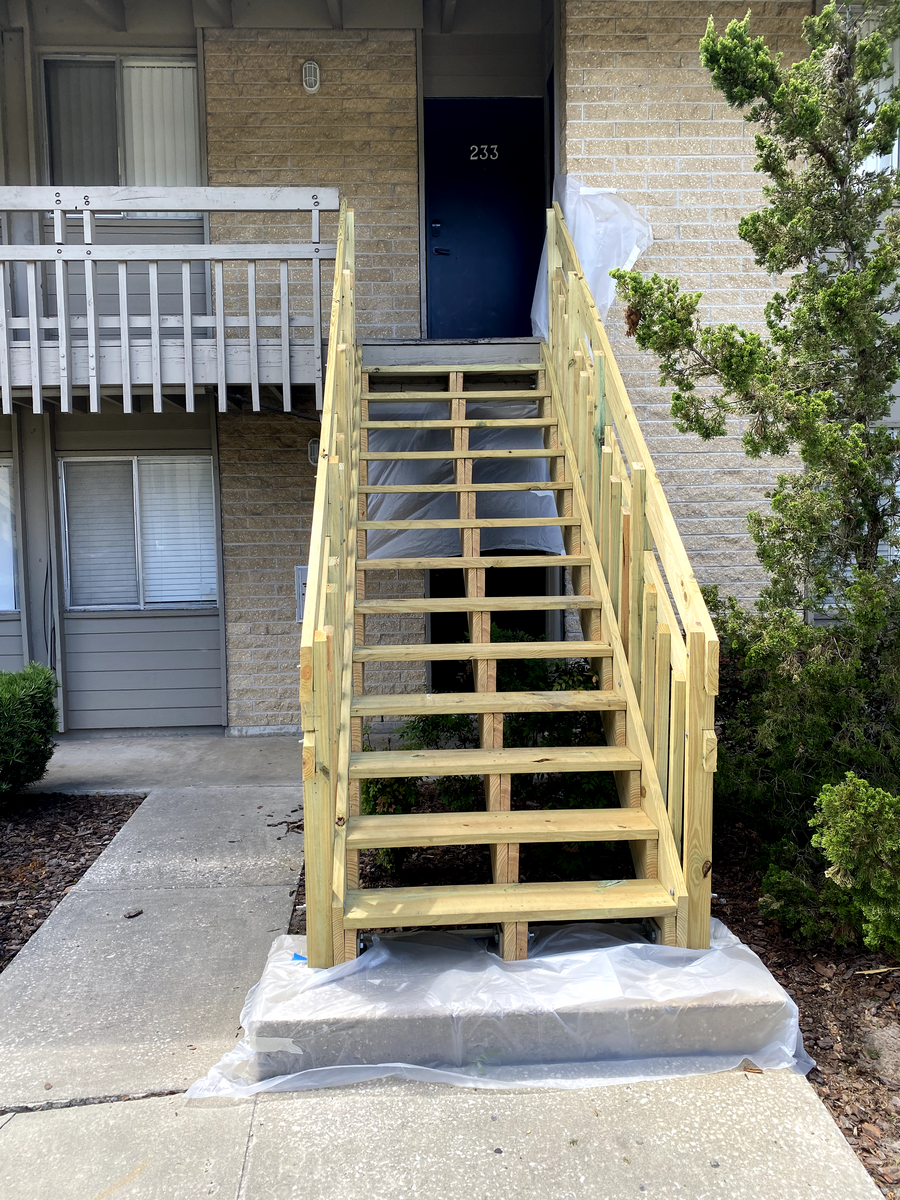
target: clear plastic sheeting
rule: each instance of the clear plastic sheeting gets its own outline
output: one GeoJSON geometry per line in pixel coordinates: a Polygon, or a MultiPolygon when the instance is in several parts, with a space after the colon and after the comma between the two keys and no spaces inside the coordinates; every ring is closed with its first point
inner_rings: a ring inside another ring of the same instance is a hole
{"type": "MultiPolygon", "coordinates": [[[[458,529],[369,530],[367,537],[367,557],[451,557],[462,553],[458,529]]],[[[370,520],[429,520],[458,518],[455,493],[407,493],[369,494],[367,515],[370,520]]],[[[527,491],[477,493],[475,517],[491,519],[558,516],[553,491],[539,488],[527,491]]],[[[369,461],[368,482],[373,485],[454,484],[453,460],[441,457],[431,460],[369,461]]],[[[525,553],[564,554],[560,527],[482,528],[481,554],[503,549],[525,553]]],[[[508,482],[549,482],[548,460],[541,458],[474,459],[472,482],[476,484],[496,484],[499,489],[508,482]]],[[[370,430],[368,450],[386,452],[452,450],[450,430],[396,430],[370,430]]],[[[543,449],[543,429],[522,427],[512,429],[476,428],[469,431],[469,448],[475,450],[543,449]]],[[[466,419],[475,420],[537,418],[537,402],[477,401],[477,391],[466,403],[466,419]]],[[[372,403],[369,411],[370,419],[416,421],[447,419],[448,414],[439,403],[372,403]]]]}
{"type": "Polygon", "coordinates": [[[692,951],[635,940],[635,928],[592,924],[539,928],[526,961],[505,962],[484,943],[441,930],[380,940],[356,960],[328,969],[310,970],[302,953],[303,939],[286,935],[275,939],[261,981],[249,992],[241,1017],[247,1036],[186,1094],[190,1097],[242,1097],[263,1091],[289,1091],[356,1083],[388,1076],[482,1088],[574,1088],[730,1070],[748,1059],[763,1069],[789,1068],[805,1074],[814,1064],[803,1049],[796,1005],[760,962],[759,958],[715,920],[710,951],[692,951]]]}
{"type": "MultiPolygon", "coordinates": [[[[630,269],[642,253],[649,249],[653,242],[652,226],[633,206],[610,190],[587,186],[576,176],[558,175],[554,179],[553,199],[560,204],[588,285],[598,310],[601,320],[605,321],[616,288],[608,272],[618,268],[630,269]]],[[[548,273],[548,254],[545,240],[531,314],[533,334],[546,340],[548,335],[547,279],[548,273]]]]}

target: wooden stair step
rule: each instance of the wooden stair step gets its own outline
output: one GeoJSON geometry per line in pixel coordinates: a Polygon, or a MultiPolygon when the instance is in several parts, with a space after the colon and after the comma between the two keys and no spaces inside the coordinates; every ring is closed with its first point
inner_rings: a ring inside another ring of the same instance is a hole
{"type": "Polygon", "coordinates": [[[359,530],[388,529],[458,529],[481,528],[512,528],[560,526],[581,526],[581,519],[574,517],[541,517],[537,518],[508,518],[409,520],[358,521],[357,526],[359,530]]]}
{"type": "Polygon", "coordinates": [[[507,449],[498,447],[491,449],[478,449],[457,451],[440,449],[417,451],[402,451],[360,452],[359,457],[360,461],[394,461],[455,460],[459,459],[474,460],[492,460],[565,458],[565,451],[563,447],[534,449],[507,449]]]}
{"type": "Polygon", "coordinates": [[[372,376],[420,375],[443,375],[451,373],[462,373],[468,375],[499,374],[533,374],[545,369],[543,364],[539,362],[534,364],[524,364],[520,363],[506,364],[431,365],[424,364],[363,366],[363,373],[372,376]]]}
{"type": "Polygon", "coordinates": [[[374,599],[356,602],[355,613],[362,615],[393,613],[482,612],[501,612],[550,611],[569,608],[588,610],[601,608],[601,600],[592,597],[568,595],[543,597],[484,597],[478,598],[456,597],[443,598],[433,597],[405,599],[395,598],[374,599]]]}
{"type": "Polygon", "coordinates": [[[569,481],[545,481],[501,482],[494,483],[466,484],[430,484],[370,485],[360,486],[358,490],[360,494],[441,493],[531,491],[564,491],[573,489],[573,483],[569,481]]]}
{"type": "Polygon", "coordinates": [[[567,747],[386,751],[350,753],[349,778],[356,779],[406,778],[504,774],[639,771],[641,766],[640,757],[626,747],[612,746],[589,746],[585,747],[567,747]]]}
{"type": "Polygon", "coordinates": [[[407,715],[430,715],[533,712],[625,711],[627,702],[615,692],[605,691],[574,690],[570,691],[536,691],[405,694],[356,696],[352,699],[350,715],[364,717],[407,715]]]}
{"type": "Polygon", "coordinates": [[[368,420],[360,422],[360,428],[368,430],[412,430],[497,429],[541,428],[554,427],[558,424],[555,419],[537,418],[503,419],[428,420],[368,420]]]}
{"type": "Polygon", "coordinates": [[[658,829],[641,809],[614,809],[410,814],[388,814],[352,817],[348,820],[346,845],[348,850],[397,847],[417,847],[484,844],[641,840],[658,840],[658,829]]]}
{"type": "Polygon", "coordinates": [[[458,399],[493,402],[499,401],[526,402],[550,398],[551,392],[540,389],[517,389],[519,390],[435,391],[395,391],[367,392],[362,394],[362,402],[412,403],[445,402],[458,399]]]}
{"type": "Polygon", "coordinates": [[[353,654],[353,662],[406,661],[462,661],[481,660],[610,658],[613,654],[609,643],[571,641],[567,642],[488,643],[430,643],[372,646],[355,646],[353,654]]]}
{"type": "Polygon", "coordinates": [[[357,559],[355,569],[372,571],[385,570],[436,569],[490,569],[571,566],[590,566],[592,561],[589,556],[575,555],[545,555],[535,554],[498,557],[463,557],[375,558],[357,559]]]}
{"type": "Polygon", "coordinates": [[[676,901],[657,879],[636,880],[446,886],[423,888],[368,889],[347,891],[344,913],[344,926],[350,928],[379,928],[423,925],[476,924],[510,921],[569,921],[668,916],[676,911],[676,901]]]}

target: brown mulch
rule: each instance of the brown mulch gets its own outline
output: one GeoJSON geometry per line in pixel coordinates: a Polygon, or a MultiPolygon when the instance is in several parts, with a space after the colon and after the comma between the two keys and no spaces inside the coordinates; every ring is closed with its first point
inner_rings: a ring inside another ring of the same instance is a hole
{"type": "Polygon", "coordinates": [[[798,1005],[805,1047],[818,1064],[808,1078],[884,1196],[900,1200],[900,964],[889,955],[832,946],[809,950],[797,945],[774,920],[763,917],[759,911],[760,875],[753,867],[755,844],[752,833],[740,828],[716,841],[714,878],[718,901],[713,903],[713,913],[754,950],[798,1005]]]}
{"type": "Polygon", "coordinates": [[[0,972],[6,967],[66,894],[78,881],[144,799],[144,794],[104,794],[74,795],[59,793],[33,793],[0,800],[0,972]]]}

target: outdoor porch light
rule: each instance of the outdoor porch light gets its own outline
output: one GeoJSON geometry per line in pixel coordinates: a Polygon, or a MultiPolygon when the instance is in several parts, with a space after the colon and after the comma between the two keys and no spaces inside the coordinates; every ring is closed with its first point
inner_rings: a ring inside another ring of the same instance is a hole
{"type": "Polygon", "coordinates": [[[312,60],[308,60],[303,64],[302,73],[302,81],[305,91],[310,94],[314,94],[319,91],[320,83],[320,70],[318,64],[312,60]]]}

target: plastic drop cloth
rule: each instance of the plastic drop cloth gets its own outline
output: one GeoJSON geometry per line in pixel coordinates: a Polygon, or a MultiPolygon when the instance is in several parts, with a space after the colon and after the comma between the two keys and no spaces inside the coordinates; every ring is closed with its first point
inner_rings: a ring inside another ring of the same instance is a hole
{"type": "MultiPolygon", "coordinates": [[[[630,269],[641,255],[654,243],[651,225],[633,206],[610,191],[585,185],[577,176],[558,175],[554,178],[553,199],[560,204],[585,276],[601,318],[605,321],[616,287],[608,272],[618,268],[630,269]]],[[[533,334],[546,340],[548,334],[547,282],[548,259],[545,241],[531,314],[533,334]]]]}
{"type": "Polygon", "coordinates": [[[371,949],[353,961],[321,971],[307,968],[300,937],[284,936],[275,939],[261,980],[250,991],[240,1018],[247,1036],[186,1093],[191,1097],[242,1097],[263,1091],[290,1091],[354,1083],[388,1076],[482,1088],[574,1088],[730,1070],[747,1058],[763,1069],[789,1068],[804,1074],[815,1065],[803,1049],[796,1005],[751,950],[714,919],[710,951],[691,951],[635,940],[635,927],[583,924],[539,929],[525,961],[505,962],[481,942],[441,930],[375,941],[371,949]]]}
{"type": "MultiPolygon", "coordinates": [[[[460,533],[455,529],[368,531],[367,557],[445,557],[461,555],[460,533]]],[[[452,493],[410,493],[369,494],[368,513],[369,520],[414,520],[457,519],[456,495],[452,493]]],[[[556,517],[557,513],[553,491],[538,488],[530,491],[483,492],[476,495],[476,518],[556,517]]],[[[453,484],[453,460],[439,457],[432,460],[373,461],[369,463],[369,484],[453,484]]],[[[564,554],[564,549],[559,527],[486,528],[481,531],[481,554],[501,549],[531,553],[564,554]]],[[[502,485],[506,482],[549,482],[548,461],[542,458],[475,459],[472,482],[502,485]]],[[[369,431],[369,451],[451,451],[450,430],[396,430],[369,431]]],[[[541,428],[496,429],[470,429],[469,449],[543,449],[541,428]]],[[[373,421],[448,419],[448,406],[430,402],[420,403],[370,403],[369,416],[373,421]]],[[[467,402],[466,419],[518,419],[538,416],[536,402],[497,401],[467,402]]]]}

